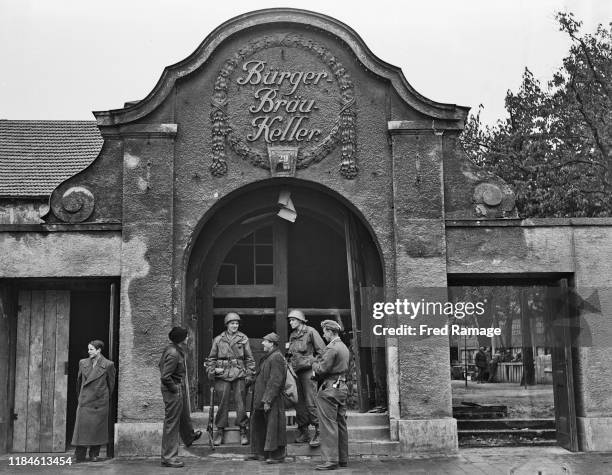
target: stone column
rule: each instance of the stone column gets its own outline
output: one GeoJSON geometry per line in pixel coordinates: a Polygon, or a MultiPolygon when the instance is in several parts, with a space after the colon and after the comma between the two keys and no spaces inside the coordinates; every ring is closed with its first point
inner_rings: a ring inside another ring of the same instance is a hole
{"type": "Polygon", "coordinates": [[[586,452],[595,451],[612,451],[612,368],[610,362],[610,352],[612,344],[612,261],[609,256],[612,245],[612,232],[609,231],[611,222],[610,218],[586,219],[574,218],[572,229],[573,258],[575,266],[575,291],[578,295],[577,300],[586,300],[586,305],[579,305],[573,330],[574,393],[576,397],[577,426],[579,449],[586,452]],[[580,226],[580,221],[591,226],[580,226]],[[593,226],[597,222],[603,226],[593,226]]]}
{"type": "Polygon", "coordinates": [[[123,142],[123,196],[121,274],[121,305],[119,339],[118,418],[115,441],[117,455],[152,454],[159,453],[163,412],[158,363],[162,350],[168,343],[167,335],[173,324],[172,280],[173,272],[173,218],[174,140],[177,130],[177,124],[139,124],[119,127],[118,133],[123,142]]]}
{"type": "MultiPolygon", "coordinates": [[[[396,262],[396,294],[398,299],[435,301],[447,299],[446,243],[445,238],[442,132],[416,127],[411,122],[389,122],[389,128],[392,138],[394,218],[396,262]]],[[[398,431],[402,454],[455,452],[458,446],[456,420],[452,418],[452,397],[450,380],[448,336],[417,336],[398,337],[398,352],[400,416],[398,431]]],[[[417,327],[422,324],[440,328],[444,322],[429,316],[419,316],[412,320],[398,315],[397,324],[410,324],[417,327]]]]}

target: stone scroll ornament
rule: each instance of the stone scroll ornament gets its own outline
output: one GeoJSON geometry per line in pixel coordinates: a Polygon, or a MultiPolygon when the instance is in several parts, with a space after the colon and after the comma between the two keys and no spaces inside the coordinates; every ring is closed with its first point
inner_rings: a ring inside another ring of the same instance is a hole
{"type": "MultiPolygon", "coordinates": [[[[329,69],[339,88],[340,108],[337,117],[329,129],[328,134],[321,133],[309,147],[300,147],[297,154],[295,168],[304,169],[314,163],[318,163],[340,144],[341,146],[341,161],[339,169],[341,175],[348,179],[357,177],[358,169],[355,161],[356,147],[355,123],[356,117],[355,96],[352,81],[345,68],[327,48],[298,34],[277,34],[262,37],[251,41],[225,61],[217,76],[211,101],[212,109],[210,115],[212,126],[212,162],[209,170],[214,177],[221,177],[227,174],[228,168],[226,153],[226,143],[241,158],[262,169],[270,169],[270,162],[265,149],[258,149],[251,144],[253,133],[246,141],[229,122],[228,108],[231,80],[237,68],[243,75],[247,63],[265,64],[265,61],[257,61],[256,54],[272,48],[281,48],[285,49],[296,48],[313,55],[329,69]]],[[[332,82],[331,76],[327,82],[332,82]]],[[[289,121],[297,119],[288,118],[289,121]]]]}
{"type": "Polygon", "coordinates": [[[53,200],[51,206],[56,217],[65,222],[70,223],[81,223],[90,217],[94,209],[94,197],[90,190],[82,186],[69,187],[64,193],[59,200],[53,200]]]}

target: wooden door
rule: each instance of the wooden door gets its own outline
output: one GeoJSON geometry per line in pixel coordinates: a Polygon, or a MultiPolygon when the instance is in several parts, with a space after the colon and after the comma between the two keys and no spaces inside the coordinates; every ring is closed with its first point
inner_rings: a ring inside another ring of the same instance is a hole
{"type": "Polygon", "coordinates": [[[19,291],[18,304],[17,339],[15,379],[15,416],[12,452],[64,452],[66,436],[67,379],[70,297],[70,291],[28,291],[19,291]]]}
{"type": "MultiPolygon", "coordinates": [[[[108,351],[109,359],[115,362],[115,366],[117,367],[119,359],[118,347],[119,313],[119,291],[117,283],[110,283],[109,308],[109,314],[108,351]]],[[[114,423],[116,418],[118,401],[118,395],[117,384],[115,384],[115,390],[110,399],[110,407],[108,423],[109,442],[107,445],[107,457],[114,457],[114,423]]]]}
{"type": "Polygon", "coordinates": [[[351,323],[352,327],[351,344],[351,348],[353,357],[354,373],[356,378],[357,390],[356,399],[360,411],[367,411],[369,408],[369,401],[367,379],[365,374],[361,348],[360,321],[361,315],[362,301],[361,288],[364,284],[363,271],[359,258],[360,252],[358,245],[356,227],[352,216],[345,216],[345,236],[347,259],[348,279],[351,310],[351,323]]]}
{"type": "Polygon", "coordinates": [[[553,334],[552,351],[553,387],[554,396],[556,427],[557,441],[559,445],[571,451],[578,451],[577,428],[573,379],[572,344],[572,321],[574,317],[570,311],[569,300],[570,296],[567,279],[560,279],[559,288],[553,288],[553,303],[552,308],[554,313],[552,323],[553,334]]]}

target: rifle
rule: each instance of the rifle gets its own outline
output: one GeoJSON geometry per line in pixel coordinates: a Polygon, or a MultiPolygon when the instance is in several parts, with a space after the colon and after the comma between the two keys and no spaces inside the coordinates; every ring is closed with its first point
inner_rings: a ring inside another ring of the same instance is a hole
{"type": "Polygon", "coordinates": [[[214,450],[215,448],[213,440],[214,440],[214,430],[213,426],[214,420],[214,383],[210,389],[210,405],[208,421],[206,430],[208,434],[209,438],[209,443],[211,450],[214,450]]]}

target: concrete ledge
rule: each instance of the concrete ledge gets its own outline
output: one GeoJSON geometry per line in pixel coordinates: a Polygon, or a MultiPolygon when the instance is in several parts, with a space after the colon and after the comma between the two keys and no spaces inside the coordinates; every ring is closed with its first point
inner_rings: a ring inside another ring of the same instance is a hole
{"type": "Polygon", "coordinates": [[[457,422],[455,418],[445,418],[443,419],[411,420],[402,419],[398,421],[400,449],[402,456],[408,456],[417,454],[438,453],[456,453],[458,449],[457,422]]]}
{"type": "Polygon", "coordinates": [[[577,417],[578,432],[579,446],[581,451],[590,452],[597,451],[608,452],[612,452],[612,417],[577,417]]]}
{"type": "Polygon", "coordinates": [[[115,423],[115,456],[120,457],[125,457],[160,456],[161,452],[161,443],[163,427],[163,422],[158,423],[115,423]]]}
{"type": "Polygon", "coordinates": [[[521,218],[500,218],[484,219],[486,218],[476,219],[472,218],[466,219],[448,219],[444,222],[446,227],[541,227],[578,226],[599,226],[603,227],[612,226],[612,218],[605,217],[603,218],[529,218],[525,219],[521,218]]]}

